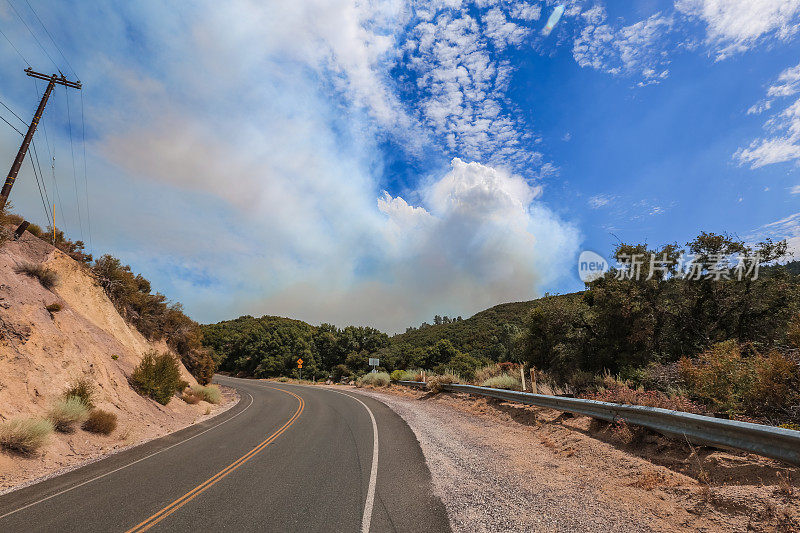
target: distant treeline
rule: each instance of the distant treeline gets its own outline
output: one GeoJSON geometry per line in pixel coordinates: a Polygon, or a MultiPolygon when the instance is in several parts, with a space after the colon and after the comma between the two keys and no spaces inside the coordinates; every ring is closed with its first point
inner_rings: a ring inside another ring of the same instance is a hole
{"type": "MultiPolygon", "coordinates": [[[[762,357],[783,369],[783,383],[790,392],[796,388],[797,350],[792,347],[791,332],[800,337],[800,262],[788,262],[786,242],[765,241],[753,246],[726,235],[703,233],[683,247],[673,244],[656,248],[641,244],[620,244],[615,251],[616,257],[642,257],[641,271],[648,274],[652,258],[668,258],[669,267],[654,268],[654,275],[630,279],[614,268],[576,294],[546,296],[535,301],[502,304],[465,319],[442,317],[392,337],[365,326],[340,329],[327,324],[317,327],[298,321],[275,317],[245,317],[204,327],[204,342],[221,355],[223,370],[264,377],[296,374],[296,358],[304,358],[304,375],[313,378],[361,374],[369,370],[367,357],[379,357],[384,370],[423,368],[436,372],[452,371],[469,379],[475,369],[492,362],[514,361],[535,367],[579,392],[597,387],[603,374],[626,375],[655,388],[658,384],[644,378],[647,369],[676,374],[678,361],[695,361],[704,369],[725,350],[731,365],[746,366],[762,357]],[[741,279],[714,276],[714,261],[735,255],[757,258],[759,274],[756,280],[752,269],[741,279]],[[689,280],[679,275],[680,254],[690,254],[698,266],[689,280]]],[[[682,383],[677,377],[661,383],[665,387],[682,383]]]]}

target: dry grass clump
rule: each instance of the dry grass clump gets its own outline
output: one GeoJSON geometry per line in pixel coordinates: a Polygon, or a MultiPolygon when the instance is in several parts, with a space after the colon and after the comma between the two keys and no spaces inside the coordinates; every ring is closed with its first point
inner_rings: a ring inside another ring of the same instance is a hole
{"type": "Polygon", "coordinates": [[[777,472],[778,484],[777,493],[786,497],[791,497],[794,493],[794,488],[792,484],[789,472],[777,472]]]}
{"type": "Polygon", "coordinates": [[[66,389],[62,395],[63,400],[67,400],[71,398],[78,398],[89,410],[94,407],[93,399],[95,390],[92,382],[87,377],[81,377],[72,382],[70,386],[66,389]]]}
{"type": "Polygon", "coordinates": [[[506,373],[500,365],[496,364],[492,364],[476,369],[475,374],[475,383],[482,383],[492,378],[502,375],[506,373]]]}
{"type": "MultiPolygon", "coordinates": [[[[218,387],[213,385],[206,386],[198,385],[193,385],[187,392],[191,395],[209,403],[214,404],[220,403],[221,399],[221,393],[218,387]]],[[[186,403],[192,403],[191,401],[186,403]]]]}
{"type": "Polygon", "coordinates": [[[29,454],[33,453],[43,446],[54,429],[53,425],[49,420],[39,419],[14,419],[0,423],[0,447],[15,452],[25,454],[29,454]]]}
{"type": "Polygon", "coordinates": [[[358,379],[356,385],[360,387],[365,386],[371,386],[384,387],[389,385],[391,380],[389,374],[385,372],[378,372],[376,373],[372,373],[366,374],[358,379]]]}
{"type": "Polygon", "coordinates": [[[89,414],[87,420],[83,423],[82,428],[87,431],[100,434],[107,435],[111,434],[117,428],[117,415],[111,412],[99,409],[93,409],[89,414]]]}
{"type": "Polygon", "coordinates": [[[71,396],[66,399],[56,402],[48,412],[47,417],[57,431],[65,433],[70,433],[75,430],[75,425],[84,422],[89,417],[89,408],[79,397],[71,396]]]}
{"type": "Polygon", "coordinates": [[[51,316],[51,318],[54,317],[54,314],[61,311],[62,307],[59,303],[55,303],[47,305],[45,309],[48,311],[51,316]]]}
{"type": "Polygon", "coordinates": [[[43,287],[49,290],[56,286],[59,280],[56,272],[47,268],[40,264],[27,263],[23,263],[15,267],[14,271],[18,274],[22,274],[37,279],[43,287]]]}
{"type": "Polygon", "coordinates": [[[193,405],[198,404],[202,400],[201,396],[195,393],[191,390],[184,391],[181,396],[181,399],[188,404],[193,405]]]}
{"type": "Polygon", "coordinates": [[[459,377],[451,373],[446,373],[444,374],[431,376],[427,382],[427,388],[430,392],[437,393],[441,392],[443,390],[443,386],[449,384],[459,383],[460,381],[459,377]]]}
{"type": "Polygon", "coordinates": [[[647,491],[651,491],[657,488],[669,486],[673,484],[662,471],[650,469],[648,469],[639,473],[636,480],[629,484],[629,486],[640,488],[647,491]]]}
{"type": "Polygon", "coordinates": [[[620,404],[646,406],[699,414],[705,414],[708,412],[702,406],[692,401],[684,395],[678,394],[668,395],[660,391],[637,389],[630,388],[627,383],[606,379],[602,388],[598,392],[586,395],[587,399],[620,404]]]}
{"type": "Polygon", "coordinates": [[[514,390],[521,390],[521,383],[519,379],[508,374],[501,374],[487,379],[481,383],[481,386],[499,389],[514,390]]]}

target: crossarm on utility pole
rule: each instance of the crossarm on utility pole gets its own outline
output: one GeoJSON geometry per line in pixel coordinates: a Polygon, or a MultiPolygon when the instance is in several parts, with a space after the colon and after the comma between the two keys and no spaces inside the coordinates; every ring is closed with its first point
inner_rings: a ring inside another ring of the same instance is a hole
{"type": "Polygon", "coordinates": [[[81,89],[81,83],[67,80],[63,74],[59,75],[53,74],[49,76],[34,71],[29,68],[24,71],[29,76],[38,79],[49,81],[43,95],[18,152],[9,172],[4,185],[0,193],[0,212],[5,206],[9,196],[37,127],[43,115],[46,105],[55,85],[58,84],[77,89],[81,89]]]}

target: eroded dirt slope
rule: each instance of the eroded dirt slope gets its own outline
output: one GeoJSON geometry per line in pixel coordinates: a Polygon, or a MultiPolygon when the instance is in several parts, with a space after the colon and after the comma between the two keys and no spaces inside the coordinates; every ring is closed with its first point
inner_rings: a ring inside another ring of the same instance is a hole
{"type": "MultiPolygon", "coordinates": [[[[80,431],[70,434],[55,434],[41,453],[29,458],[0,451],[0,490],[86,458],[176,430],[210,414],[208,403],[190,405],[176,398],[165,407],[140,396],[129,386],[127,378],[146,352],[150,350],[166,351],[166,345],[148,341],[122,318],[87,269],[53,247],[26,233],[20,240],[7,242],[0,249],[0,420],[42,416],[71,382],[85,375],[96,385],[96,407],[115,412],[119,419],[119,428],[107,438],[80,431]],[[37,279],[15,272],[15,268],[25,263],[41,264],[57,273],[59,283],[49,291],[37,279]],[[62,309],[51,314],[45,307],[58,303],[62,309]]],[[[181,365],[182,377],[191,384],[197,383],[181,365]]]]}

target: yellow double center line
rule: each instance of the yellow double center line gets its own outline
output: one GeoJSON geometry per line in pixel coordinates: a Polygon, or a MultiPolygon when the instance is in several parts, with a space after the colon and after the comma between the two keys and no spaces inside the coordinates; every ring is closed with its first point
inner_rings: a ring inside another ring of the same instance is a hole
{"type": "Polygon", "coordinates": [[[304,408],[304,400],[299,396],[287,390],[276,388],[275,389],[295,397],[300,402],[294,414],[286,423],[249,452],[204,482],[171,503],[139,524],[130,529],[125,533],[143,532],[148,530],[216,483],[241,466],[259,453],[276,439],[292,425],[302,413],[304,408]]]}

